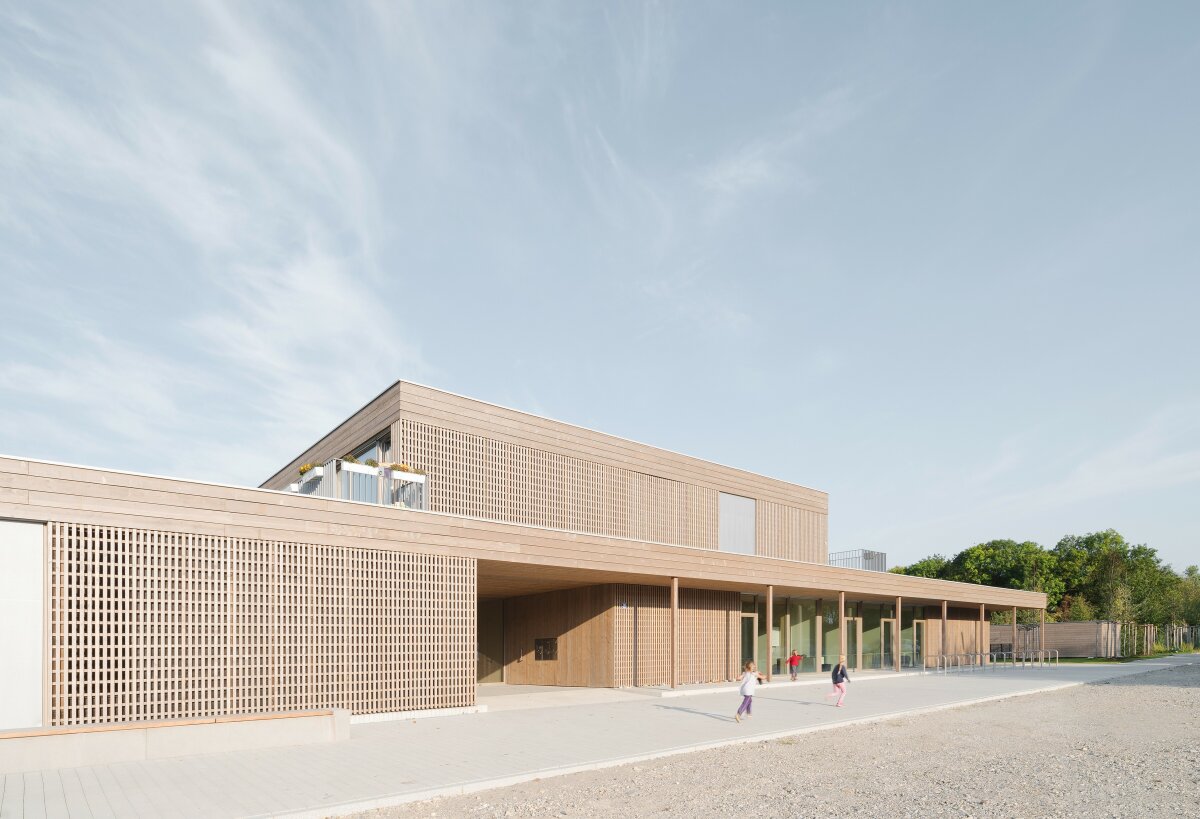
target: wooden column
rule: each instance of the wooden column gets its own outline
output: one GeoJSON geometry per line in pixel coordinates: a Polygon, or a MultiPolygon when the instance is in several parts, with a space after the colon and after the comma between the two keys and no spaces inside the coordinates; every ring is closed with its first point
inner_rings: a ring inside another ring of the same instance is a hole
{"type": "Polygon", "coordinates": [[[846,654],[847,648],[847,640],[845,610],[845,592],[839,592],[839,608],[838,612],[839,624],[839,654],[842,655],[846,654]]]}
{"type": "Polygon", "coordinates": [[[895,605],[895,622],[893,639],[894,647],[894,664],[896,672],[900,672],[902,667],[901,662],[901,652],[902,642],[901,638],[902,624],[902,598],[897,595],[895,605]]]}
{"type": "Polygon", "coordinates": [[[1044,650],[1045,624],[1045,607],[1040,611],[1039,644],[1039,651],[1044,650]]]}
{"type": "MultiPolygon", "coordinates": [[[[986,646],[984,644],[984,636],[986,629],[986,611],[985,604],[981,603],[979,607],[979,620],[977,644],[977,651],[981,654],[989,654],[990,644],[986,646]]],[[[980,657],[980,665],[985,664],[985,657],[980,657]]]]}
{"type": "Polygon", "coordinates": [[[815,654],[815,672],[821,672],[823,663],[823,599],[816,600],[816,614],[814,650],[815,654]]]}
{"type": "Polygon", "coordinates": [[[772,676],[773,658],[773,586],[768,586],[766,594],[766,672],[767,682],[771,681],[772,676]]]}
{"type": "Polygon", "coordinates": [[[678,636],[679,628],[678,600],[679,596],[679,580],[676,576],[671,579],[671,642],[670,659],[671,663],[670,674],[670,685],[673,690],[677,685],[679,657],[678,658],[679,644],[678,636]]]}
{"type": "Polygon", "coordinates": [[[942,615],[941,636],[940,640],[941,648],[940,653],[944,655],[951,653],[947,650],[948,646],[948,605],[947,601],[943,600],[942,605],[942,615]]]}
{"type": "Polygon", "coordinates": [[[1017,639],[1018,635],[1017,618],[1017,608],[1013,606],[1012,611],[1011,629],[1012,643],[1012,650],[1014,654],[1014,663],[1015,661],[1015,654],[1017,650],[1017,639]]]}

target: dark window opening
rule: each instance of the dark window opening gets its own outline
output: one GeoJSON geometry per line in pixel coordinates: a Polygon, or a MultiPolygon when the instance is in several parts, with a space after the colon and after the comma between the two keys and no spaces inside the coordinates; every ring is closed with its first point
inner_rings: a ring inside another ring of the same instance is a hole
{"type": "Polygon", "coordinates": [[[549,638],[535,638],[534,654],[535,660],[541,661],[546,660],[550,661],[557,660],[557,637],[549,638]]]}

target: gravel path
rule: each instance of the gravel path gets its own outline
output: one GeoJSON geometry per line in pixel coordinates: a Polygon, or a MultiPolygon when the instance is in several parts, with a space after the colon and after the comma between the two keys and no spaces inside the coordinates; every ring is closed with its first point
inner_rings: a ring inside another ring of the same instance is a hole
{"type": "Polygon", "coordinates": [[[685,755],[361,814],[372,819],[411,817],[708,817],[741,815],[801,817],[1200,817],[1200,665],[1190,665],[1052,692],[912,717],[685,755]]]}

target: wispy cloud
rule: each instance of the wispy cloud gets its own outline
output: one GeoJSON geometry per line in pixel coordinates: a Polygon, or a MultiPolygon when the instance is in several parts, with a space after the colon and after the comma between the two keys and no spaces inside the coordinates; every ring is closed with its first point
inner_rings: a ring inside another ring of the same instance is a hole
{"type": "Polygon", "coordinates": [[[1010,530],[1014,527],[1027,532],[1037,519],[1070,519],[1069,509],[1077,505],[1120,499],[1180,485],[1200,484],[1200,404],[1183,404],[1159,409],[1124,436],[1079,455],[1053,473],[1031,469],[1039,449],[1027,434],[1007,438],[992,462],[959,483],[946,485],[937,490],[937,502],[927,505],[933,514],[917,515],[863,534],[868,540],[879,544],[927,540],[941,533],[1003,522],[1012,536],[1028,537],[1010,530]]]}
{"type": "Polygon", "coordinates": [[[615,58],[622,109],[627,113],[661,96],[669,82],[674,61],[675,35],[673,20],[668,4],[654,0],[622,6],[607,5],[603,7],[615,58]]]}
{"type": "Polygon", "coordinates": [[[1082,501],[1139,493],[1200,481],[1200,405],[1192,404],[1165,408],[1154,413],[1138,428],[1126,436],[1084,458],[1064,476],[1045,485],[999,498],[995,503],[999,505],[1055,508],[1082,501]]]}
{"type": "MultiPolygon", "coordinates": [[[[171,306],[170,318],[123,326],[93,320],[60,325],[53,351],[4,366],[2,382],[14,407],[8,415],[28,419],[31,407],[72,407],[109,431],[111,441],[149,456],[160,468],[254,483],[313,434],[313,424],[331,424],[346,411],[347,400],[365,399],[401,373],[419,375],[428,368],[395,320],[382,333],[368,328],[386,312],[374,290],[379,277],[371,275],[382,221],[369,173],[359,153],[295,75],[308,56],[248,18],[246,8],[208,2],[198,9],[183,53],[151,54],[132,34],[111,26],[112,44],[90,37],[88,15],[17,20],[23,41],[40,56],[4,74],[0,100],[0,223],[37,248],[53,241],[79,258],[102,233],[135,247],[154,243],[154,229],[165,230],[163,252],[177,260],[157,274],[203,297],[171,306]],[[116,96],[99,98],[67,92],[61,77],[75,72],[85,63],[96,85],[121,90],[116,96]],[[242,452],[232,464],[214,464],[214,448],[242,452]]],[[[4,253],[5,269],[27,271],[23,291],[32,304],[62,303],[64,273],[43,255],[14,250],[4,253]]],[[[156,285],[141,272],[107,273],[117,293],[156,285]]],[[[41,326],[6,328],[9,344],[38,350],[41,326]]]]}
{"type": "Polygon", "coordinates": [[[673,276],[647,279],[641,286],[641,291],[655,302],[658,314],[695,326],[718,331],[724,334],[740,334],[752,326],[752,317],[737,305],[736,301],[726,298],[722,288],[714,287],[712,282],[705,277],[699,263],[693,263],[682,268],[673,276]]]}
{"type": "Polygon", "coordinates": [[[813,186],[812,174],[803,161],[803,152],[815,139],[835,133],[860,114],[862,105],[849,88],[841,88],[827,93],[812,103],[797,110],[772,132],[752,137],[732,151],[711,161],[696,173],[695,183],[708,194],[708,214],[710,221],[718,219],[735,209],[745,198],[757,192],[783,187],[804,189],[813,186]]]}

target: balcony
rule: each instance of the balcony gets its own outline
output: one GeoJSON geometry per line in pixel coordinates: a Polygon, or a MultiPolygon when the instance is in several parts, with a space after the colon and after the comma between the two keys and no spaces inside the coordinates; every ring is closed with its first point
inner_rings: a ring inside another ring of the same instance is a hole
{"type": "Polygon", "coordinates": [[[319,466],[314,466],[301,474],[299,481],[290,485],[288,490],[305,495],[421,510],[428,510],[427,476],[423,473],[387,466],[370,466],[340,459],[335,459],[319,466]]]}
{"type": "Polygon", "coordinates": [[[837,552],[828,554],[827,563],[831,566],[881,572],[887,572],[887,554],[882,552],[862,549],[837,552]]]}

